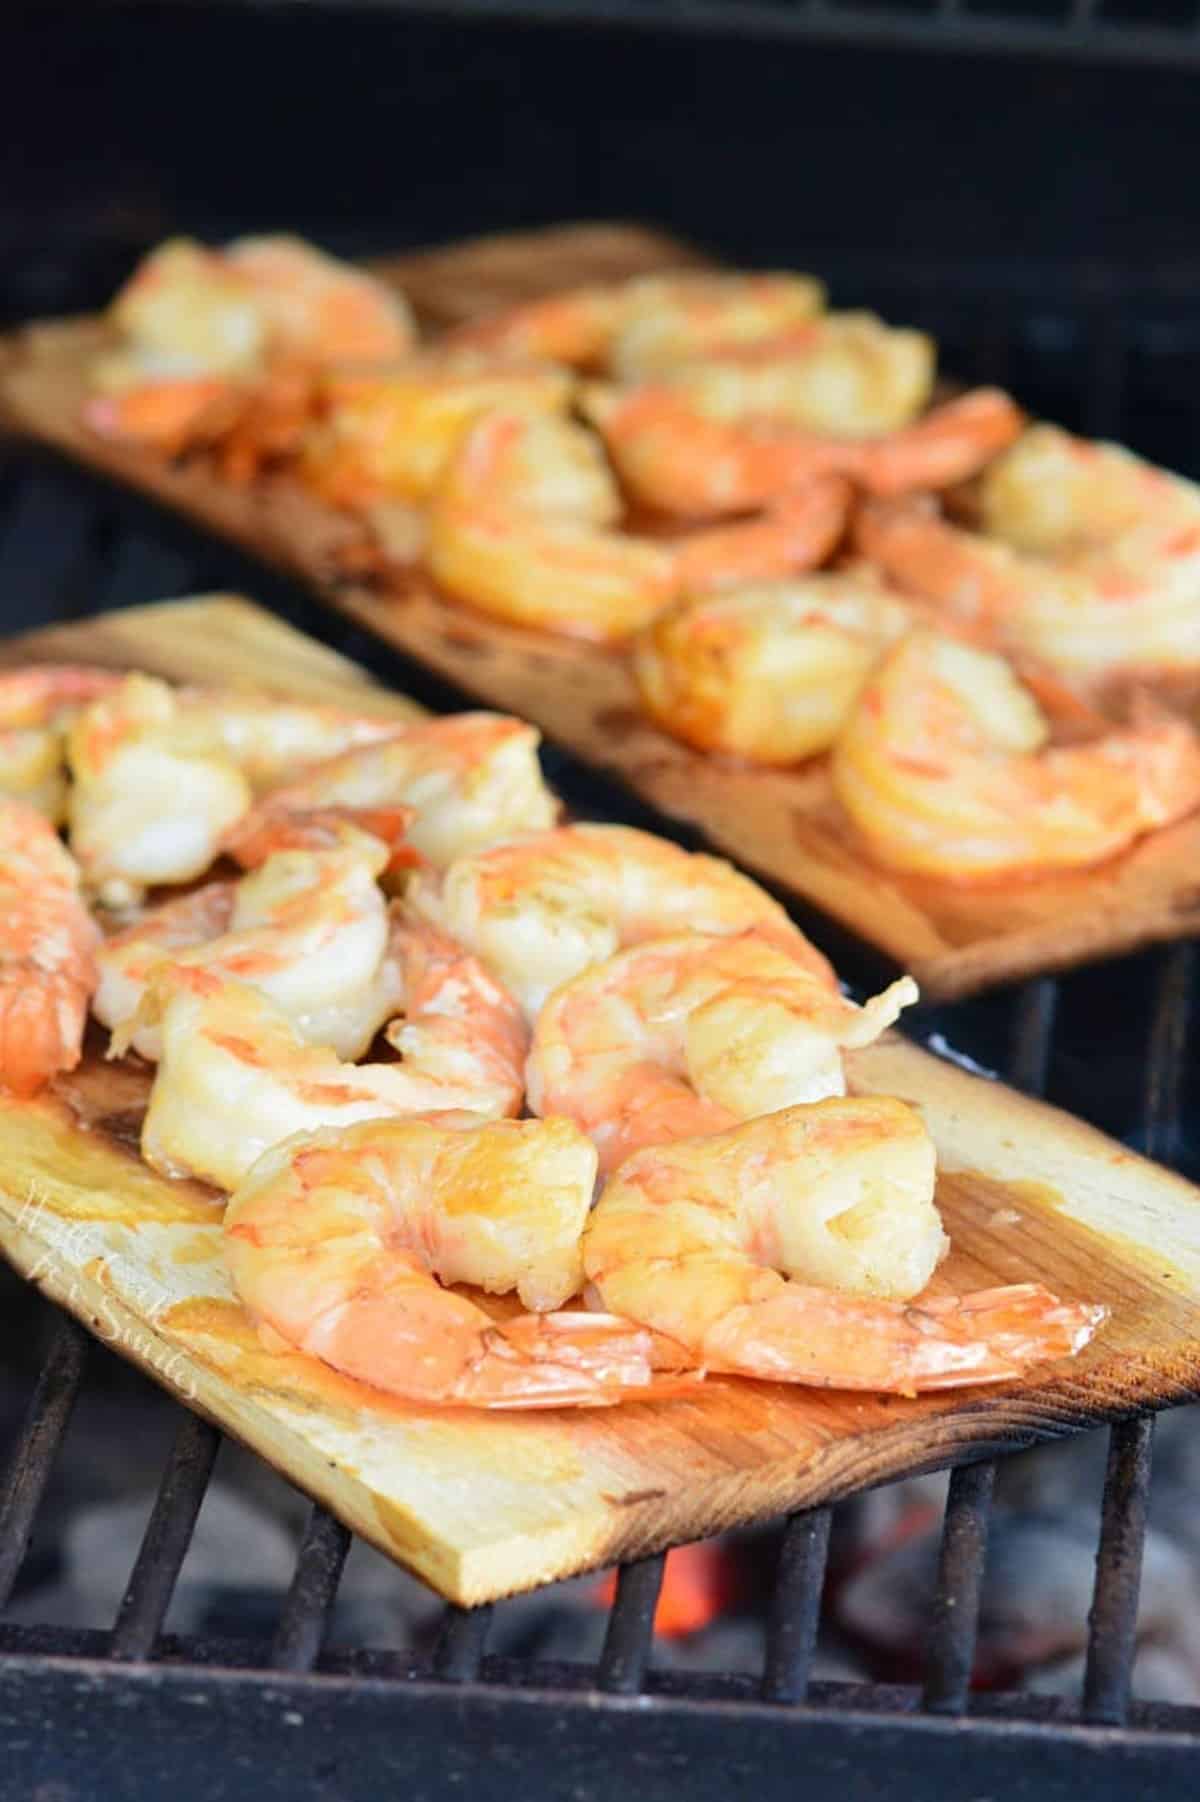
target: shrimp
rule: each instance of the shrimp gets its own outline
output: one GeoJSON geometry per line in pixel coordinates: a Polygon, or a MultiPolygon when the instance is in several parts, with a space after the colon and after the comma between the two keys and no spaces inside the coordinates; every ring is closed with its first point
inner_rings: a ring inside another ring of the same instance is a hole
{"type": "Polygon", "coordinates": [[[260,990],[200,964],[162,964],[153,975],[140,1008],[115,1037],[114,1048],[122,1052],[142,1025],[156,1027],[161,1053],[141,1137],[142,1155],[167,1176],[194,1175],[230,1191],[243,1179],[259,1155],[291,1134],[382,1117],[465,1113],[478,1120],[516,1114],[521,1106],[527,1033],[514,1002],[473,958],[419,923],[401,920],[394,923],[390,952],[398,967],[397,987],[406,1015],[389,1026],[388,1038],[401,1052],[402,1062],[344,1063],[333,1050],[306,1042],[281,1008],[260,990]]]}
{"type": "Polygon", "coordinates": [[[585,1274],[600,1302],[680,1342],[706,1369],[793,1383],[904,1394],[1015,1377],[1032,1364],[1077,1353],[1108,1314],[1104,1306],[1063,1302],[1032,1282],[955,1297],[911,1299],[923,1289],[946,1246],[934,1199],[935,1149],[914,1111],[892,1097],[831,1098],[753,1120],[717,1135],[646,1149],[632,1156],[607,1183],[584,1231],[585,1274]]]}
{"type": "Polygon", "coordinates": [[[482,959],[534,1020],[552,990],[626,946],[687,931],[724,935],[755,931],[836,992],[836,980],[828,963],[761,887],[722,860],[686,851],[651,834],[623,826],[584,823],[518,839],[456,862],[442,875],[419,871],[405,896],[412,907],[482,959]]]}
{"type": "Polygon", "coordinates": [[[232,826],[250,809],[254,789],[305,763],[325,758],[355,744],[389,736],[401,729],[395,718],[356,716],[331,707],[284,702],[253,693],[174,690],[156,678],[133,674],[77,717],[68,736],[68,762],[74,781],[68,807],[71,846],[82,867],[87,888],[113,907],[136,902],[149,885],[188,882],[206,873],[232,826]]]}
{"type": "Polygon", "coordinates": [[[65,737],[71,719],[79,709],[110,690],[123,679],[115,673],[83,666],[47,664],[30,666],[0,673],[0,795],[22,801],[46,815],[55,826],[63,823],[66,812],[65,737]]]}
{"type": "Polygon", "coordinates": [[[417,1402],[436,1405],[513,1408],[604,1405],[679,1388],[685,1356],[650,1332],[607,1315],[556,1311],[581,1282],[580,1235],[591,1199],[596,1155],[588,1140],[566,1120],[499,1122],[463,1131],[421,1122],[377,1121],[288,1140],[263,1157],[231,1199],[224,1222],[226,1256],[234,1288],[270,1344],[299,1349],[356,1379],[417,1402]],[[499,1295],[516,1291],[529,1313],[501,1321],[449,1285],[463,1282],[499,1295]]]}
{"type": "Polygon", "coordinates": [[[344,360],[375,360],[404,355],[415,341],[415,328],[404,298],[365,275],[293,237],[242,238],[221,250],[210,250],[188,239],[170,239],[144,259],[108,311],[120,346],[96,360],[91,373],[96,393],[86,412],[89,423],[100,433],[135,440],[174,455],[193,442],[215,439],[232,426],[280,365],[311,367],[344,360]]]}
{"type": "Polygon", "coordinates": [[[382,371],[327,374],[317,387],[321,422],[310,431],[294,469],[301,480],[335,506],[361,510],[366,503],[395,499],[424,503],[431,497],[466,429],[483,413],[495,410],[525,414],[563,414],[575,386],[569,372],[544,364],[498,363],[469,354],[451,355],[435,353],[382,371]]]}
{"type": "MultiPolygon", "coordinates": [[[[343,1060],[359,1057],[404,996],[395,959],[389,957],[390,926],[387,905],[377,881],[389,860],[388,846],[348,824],[337,822],[322,848],[281,848],[269,854],[259,868],[235,884],[219,882],[166,905],[108,940],[99,956],[101,978],[93,1005],[97,1018],[118,1033],[139,1010],[147,986],[162,963],[196,965],[252,985],[274,1001],[306,1042],[331,1048],[343,1060]]],[[[148,1025],[137,1029],[131,1041],[140,1054],[154,1061],[160,1052],[157,1029],[148,1025]]]]}
{"type": "Polygon", "coordinates": [[[705,274],[650,275],[621,283],[578,288],[514,306],[456,329],[445,341],[453,347],[512,357],[544,359],[586,369],[603,367],[611,356],[620,368],[641,368],[685,360],[703,351],[777,335],[813,317],[824,307],[824,288],[811,277],[786,274],[705,274]]]}
{"type": "Polygon", "coordinates": [[[707,418],[726,421],[772,418],[809,432],[864,438],[894,431],[909,424],[930,403],[935,369],[934,342],[921,332],[891,328],[869,313],[835,313],[791,329],[786,335],[726,347],[681,363],[622,363],[620,339],[614,363],[617,376],[627,382],[651,382],[685,397],[707,418]]]}
{"type": "Polygon", "coordinates": [[[620,502],[596,442],[581,428],[564,421],[532,420],[496,413],[480,421],[466,437],[435,499],[429,522],[428,562],[432,575],[447,592],[491,615],[599,642],[618,641],[645,624],[682,593],[760,579],[820,562],[841,535],[850,494],[842,482],[827,479],[779,502],[759,518],[676,540],[642,538],[608,529],[620,502]]]}
{"type": "Polygon", "coordinates": [[[865,508],[857,529],[861,549],[905,586],[940,603],[950,615],[983,620],[1001,646],[1035,660],[1084,685],[1113,676],[1166,674],[1200,669],[1200,487],[1143,462],[1119,446],[1079,440],[1052,426],[1034,426],[984,473],[977,488],[978,532],[955,527],[925,501],[879,503],[865,508]]]}
{"type": "Polygon", "coordinates": [[[829,748],[881,652],[912,625],[912,609],[865,564],[851,569],[730,590],[715,595],[683,600],[652,621],[634,644],[633,671],[645,710],[668,733],[702,750],[720,750],[760,763],[790,764],[829,748]]]}
{"type": "Polygon", "coordinates": [[[1200,806],[1200,739],[1183,719],[1153,715],[1088,742],[1047,748],[1048,727],[1040,708],[1003,658],[924,630],[908,637],[887,655],[864,690],[832,750],[831,775],[836,795],[878,861],[902,870],[953,879],[1021,874],[1091,864],[1121,851],[1143,834],[1200,806]]]}
{"type": "Polygon", "coordinates": [[[78,869],[45,816],[23,802],[0,798],[0,1086],[23,1098],[34,1094],[56,1073],[73,1069],[79,1062],[89,997],[96,981],[95,951],[100,935],[81,898],[78,869]]]}
{"type": "Polygon", "coordinates": [[[312,767],[303,778],[271,788],[235,826],[225,845],[240,861],[257,861],[257,847],[264,832],[269,841],[280,818],[297,809],[350,807],[356,809],[402,804],[414,810],[407,831],[407,845],[438,868],[515,834],[547,828],[556,820],[560,806],[543,779],[538,758],[540,734],[532,727],[503,715],[479,712],[452,715],[420,722],[383,741],[359,747],[312,767]]]}
{"type": "Polygon", "coordinates": [[[743,1118],[846,1092],[840,1047],[870,1044],[918,997],[915,982],[906,977],[860,1009],[788,955],[750,933],[723,937],[693,933],[640,944],[575,977],[552,994],[536,1021],[526,1073],[528,1099],[534,1113],[570,1116],[595,1140],[605,1173],[647,1145],[719,1131],[743,1118]]]}
{"type": "Polygon", "coordinates": [[[934,409],[913,424],[872,438],[807,432],[769,418],[731,421],[710,418],[685,395],[659,383],[624,391],[593,384],[583,396],[584,411],[603,436],[621,481],[639,501],[664,513],[688,517],[741,513],[766,506],[820,476],[841,475],[874,494],[893,495],[916,489],[946,487],[970,477],[1018,436],[1023,419],[1012,400],[996,389],[979,389],[934,409]]]}

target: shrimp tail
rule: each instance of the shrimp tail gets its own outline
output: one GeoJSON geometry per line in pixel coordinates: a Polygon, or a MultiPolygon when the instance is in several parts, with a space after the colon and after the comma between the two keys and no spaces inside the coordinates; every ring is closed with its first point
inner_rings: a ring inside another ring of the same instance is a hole
{"type": "Polygon", "coordinates": [[[479,1353],[467,1363],[449,1390],[437,1399],[446,1404],[510,1410],[612,1405],[633,1400],[658,1399],[694,1388],[704,1376],[681,1347],[659,1334],[612,1314],[565,1311],[525,1315],[494,1325],[481,1335],[479,1353]]]}
{"type": "Polygon", "coordinates": [[[865,1001],[839,1036],[840,1043],[848,1050],[870,1045],[895,1023],[904,1009],[918,1002],[920,994],[916,980],[907,975],[890,984],[883,992],[865,1001]]]}
{"type": "Polygon", "coordinates": [[[879,1301],[790,1283],[765,1301],[738,1306],[716,1322],[705,1336],[703,1350],[708,1368],[831,1388],[861,1389],[912,1396],[939,1389],[1004,1381],[1021,1375],[1030,1365],[1074,1355],[1088,1342],[1109,1315],[1104,1305],[1064,1302],[1039,1284],[1028,1283],[912,1302],[879,1301]]]}

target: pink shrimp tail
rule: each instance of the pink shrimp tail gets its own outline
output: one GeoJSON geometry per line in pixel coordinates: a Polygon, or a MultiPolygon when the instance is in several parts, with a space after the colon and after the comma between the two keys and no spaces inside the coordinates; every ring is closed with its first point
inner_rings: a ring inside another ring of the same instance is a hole
{"type": "Polygon", "coordinates": [[[736,1307],[711,1327],[704,1339],[704,1356],[709,1368],[829,1388],[860,1389],[909,1395],[945,1388],[1000,1382],[1019,1376],[1032,1365],[1076,1354],[1092,1337],[1110,1313],[1104,1305],[1064,1302],[1035,1282],[999,1287],[963,1295],[902,1302],[879,1301],[789,1283],[765,1302],[736,1307]]]}
{"type": "Polygon", "coordinates": [[[686,1353],[672,1341],[620,1317],[608,1314],[565,1311],[524,1315],[493,1326],[482,1335],[480,1352],[462,1371],[450,1389],[437,1399],[444,1404],[507,1410],[607,1406],[644,1399],[658,1399],[693,1389],[705,1374],[690,1364],[686,1353]]]}

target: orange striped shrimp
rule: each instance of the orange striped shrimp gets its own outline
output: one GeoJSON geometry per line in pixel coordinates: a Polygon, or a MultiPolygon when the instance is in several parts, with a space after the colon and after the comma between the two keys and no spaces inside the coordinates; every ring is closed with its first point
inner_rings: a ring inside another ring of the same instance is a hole
{"type": "Polygon", "coordinates": [[[497,617],[599,642],[619,641],[649,621],[682,594],[764,579],[820,562],[840,537],[848,511],[849,489],[837,478],[814,482],[752,519],[673,540],[642,538],[610,529],[621,504],[596,442],[581,426],[494,413],[478,423],[466,437],[436,497],[429,519],[428,563],[435,580],[451,595],[497,617]]]}
{"type": "Polygon", "coordinates": [[[718,1131],[740,1119],[845,1092],[841,1049],[873,1042],[917,996],[916,984],[907,976],[861,1008],[831,991],[823,979],[752,932],[719,937],[695,932],[640,944],[566,982],[549,998],[535,1022],[526,1075],[529,1106],[541,1116],[566,1114],[594,1138],[605,1173],[641,1147],[718,1131]]]}
{"type": "Polygon", "coordinates": [[[232,1197],[224,1219],[226,1257],[234,1287],[270,1345],[296,1348],[367,1384],[422,1404],[514,1409],[606,1405],[673,1392],[696,1381],[685,1354],[653,1333],[608,1315],[557,1311],[581,1283],[580,1235],[592,1197],[596,1155],[589,1141],[566,1120],[498,1122],[464,1130],[415,1121],[373,1120],[349,1128],[291,1138],[263,1156],[232,1197]],[[499,1320],[454,1285],[469,1284],[494,1294],[517,1293],[529,1313],[499,1320]]]}
{"type": "Polygon", "coordinates": [[[56,1073],[73,1069],[79,1062],[89,998],[96,981],[95,953],[100,935],[80,896],[79,870],[44,815],[20,801],[0,799],[0,1086],[21,1097],[34,1094],[56,1073]]]}
{"type": "Polygon", "coordinates": [[[594,385],[585,392],[584,411],[601,433],[623,483],[639,501],[662,512],[685,517],[709,517],[760,509],[819,477],[841,476],[877,495],[895,495],[922,488],[943,488],[965,480],[1014,441],[1021,429],[1022,415],[1008,396],[995,389],[978,389],[936,408],[908,426],[873,438],[809,433],[768,418],[732,421],[710,418],[681,393],[659,385],[620,390],[594,385]]]}
{"type": "Polygon", "coordinates": [[[837,797],[876,858],[890,867],[950,879],[1010,876],[1081,866],[1112,856],[1146,833],[1200,807],[1200,738],[1185,720],[1153,713],[1087,742],[1047,746],[1048,726],[1032,694],[1003,658],[926,630],[903,639],[880,663],[832,748],[831,777],[837,797]]]}
{"type": "Polygon", "coordinates": [[[1011,1379],[1032,1365],[1078,1353],[1108,1315],[1103,1305],[1064,1303],[1038,1284],[1026,1283],[959,1296],[922,1297],[919,1293],[946,1245],[934,1201],[935,1165],[932,1145],[914,1110],[889,1097],[826,1100],[761,1117],[718,1134],[641,1150],[608,1179],[584,1232],[584,1264],[598,1301],[682,1344],[707,1370],[821,1387],[905,1394],[1011,1379]]]}

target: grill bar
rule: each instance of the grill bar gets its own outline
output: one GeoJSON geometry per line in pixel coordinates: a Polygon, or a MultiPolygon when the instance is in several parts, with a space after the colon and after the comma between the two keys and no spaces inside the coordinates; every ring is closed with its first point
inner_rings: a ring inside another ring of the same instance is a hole
{"type": "Polygon", "coordinates": [[[459,1683],[477,1680],[479,1674],[493,1613],[492,1604],[473,1609],[467,1609],[451,1605],[446,1609],[432,1661],[435,1676],[446,1682],[459,1683]]]}
{"type": "Polygon", "coordinates": [[[783,1539],[767,1628],[762,1694],[765,1701],[796,1704],[806,1698],[817,1635],[825,1576],[832,1512],[829,1506],[796,1513],[789,1520],[783,1539]]]}
{"type": "Polygon", "coordinates": [[[1016,1087],[1034,1095],[1042,1095],[1046,1088],[1058,1000],[1058,982],[1050,976],[1029,981],[1019,992],[1014,1012],[1007,1065],[1008,1080],[1016,1087]]]}
{"type": "Polygon", "coordinates": [[[1147,1155],[1170,1162],[1178,1156],[1183,1107],[1184,1058],[1191,1022],[1191,1001],[1195,959],[1195,943],[1181,942],[1170,947],[1164,954],[1149,1039],[1144,1110],[1144,1142],[1147,1155]]]}
{"type": "Polygon", "coordinates": [[[83,1329],[65,1315],[59,1321],[11,1460],[0,1507],[0,1608],[7,1606],[23,1562],[38,1509],[78,1393],[86,1362],[88,1339],[83,1329]]]}
{"type": "MultiPolygon", "coordinates": [[[[878,0],[872,5],[809,0],[639,0],[441,0],[437,10],[445,17],[557,24],[572,22],[685,34],[689,37],[736,35],[744,39],[840,44],[860,48],[1003,55],[1149,66],[1195,67],[1200,61],[1195,23],[1120,22],[1102,17],[1095,0],[1065,0],[1054,18],[1031,16],[1028,7],[973,9],[958,0],[938,0],[935,10],[878,0]]],[[[430,0],[387,0],[394,12],[427,13],[430,0]]],[[[299,0],[267,0],[277,8],[299,7],[299,0]]]]}
{"type": "Polygon", "coordinates": [[[993,1461],[953,1469],[948,1491],[932,1615],[923,1701],[928,1712],[959,1715],[965,1710],[975,1652],[979,1607],[995,1472],[993,1461]]]}
{"type": "Polygon", "coordinates": [[[616,1591],[609,1618],[605,1641],[597,1668],[597,1688],[608,1693],[635,1694],[642,1688],[652,1645],[654,1618],[665,1569],[665,1553],[620,1567],[616,1591]]]}
{"type": "Polygon", "coordinates": [[[1094,1594],[1090,1616],[1083,1700],[1083,1717],[1088,1723],[1115,1726],[1124,1724],[1129,1706],[1150,1477],[1154,1418],[1150,1415],[1117,1425],[1111,1430],[1094,1594]]]}
{"type": "Polygon", "coordinates": [[[271,1649],[270,1664],[273,1669],[298,1673],[313,1670],[321,1650],[351,1539],[349,1531],[319,1504],[314,1504],[304,1533],[294,1575],[271,1649]]]}
{"type": "Polygon", "coordinates": [[[220,1444],[220,1432],[199,1417],[187,1413],[181,1421],[130,1580],[120,1605],[111,1638],[110,1655],[119,1661],[140,1660],[150,1657],[162,1628],[180,1570],[185,1559],[220,1444]]]}

